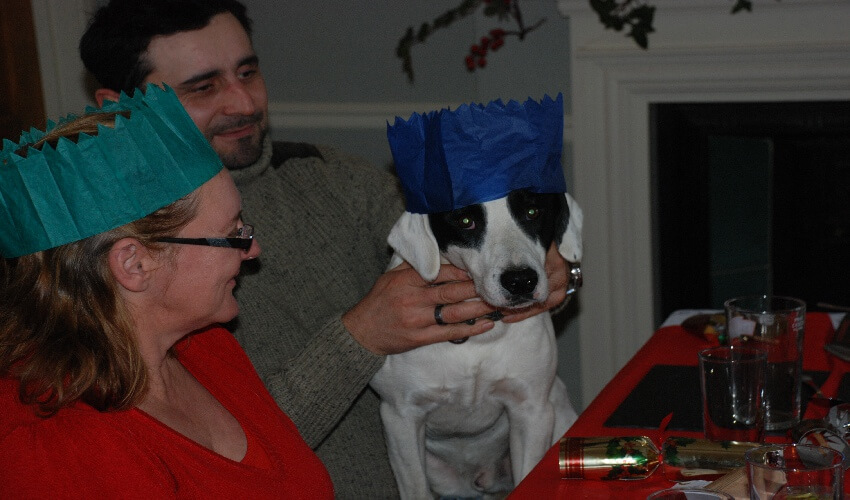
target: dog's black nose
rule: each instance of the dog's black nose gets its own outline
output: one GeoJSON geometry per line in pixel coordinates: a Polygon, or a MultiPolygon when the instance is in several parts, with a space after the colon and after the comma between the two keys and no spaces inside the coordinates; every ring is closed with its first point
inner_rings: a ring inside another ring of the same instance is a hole
{"type": "Polygon", "coordinates": [[[505,289],[513,295],[518,295],[529,294],[533,292],[538,282],[538,276],[536,272],[529,268],[517,268],[504,271],[500,278],[500,282],[505,289]]]}

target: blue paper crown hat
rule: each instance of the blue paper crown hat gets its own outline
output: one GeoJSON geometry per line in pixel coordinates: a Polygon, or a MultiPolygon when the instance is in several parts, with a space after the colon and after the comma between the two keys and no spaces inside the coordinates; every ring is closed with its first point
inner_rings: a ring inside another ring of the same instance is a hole
{"type": "MultiPolygon", "coordinates": [[[[56,127],[57,123],[49,122],[45,132],[34,129],[22,133],[19,144],[4,139],[0,160],[0,257],[12,258],[59,246],[107,231],[144,217],[190,193],[217,174],[222,168],[222,162],[182,106],[172,89],[149,85],[144,93],[137,89],[132,98],[122,93],[118,102],[107,102],[101,109],[87,108],[86,112],[127,112],[130,116],[116,115],[114,127],[99,125],[97,135],[80,134],[76,142],[61,137],[55,148],[45,143],[40,150],[30,146],[56,127]],[[25,158],[17,153],[23,148],[28,148],[25,158]]],[[[72,114],[59,124],[75,118],[72,114]]]]}
{"type": "Polygon", "coordinates": [[[555,101],[547,95],[540,103],[529,98],[524,104],[513,100],[504,105],[500,99],[486,104],[464,104],[454,111],[444,109],[423,114],[413,113],[408,121],[396,117],[394,125],[387,125],[387,133],[396,169],[405,194],[407,211],[414,213],[432,213],[452,210],[500,198],[517,189],[527,189],[540,193],[564,193],[566,189],[561,162],[563,143],[563,96],[559,93],[555,101]]]}

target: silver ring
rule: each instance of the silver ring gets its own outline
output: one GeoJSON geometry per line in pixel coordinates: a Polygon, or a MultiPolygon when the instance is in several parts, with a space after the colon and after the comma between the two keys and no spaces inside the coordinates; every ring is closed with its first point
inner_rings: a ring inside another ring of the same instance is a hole
{"type": "Polygon", "coordinates": [[[444,306],[444,304],[440,304],[435,307],[434,312],[434,316],[437,325],[446,325],[442,317],[442,309],[444,306]]]}
{"type": "Polygon", "coordinates": [[[583,284],[582,269],[581,271],[580,263],[572,263],[568,263],[569,267],[569,277],[566,290],[567,299],[578,290],[583,284]]]}

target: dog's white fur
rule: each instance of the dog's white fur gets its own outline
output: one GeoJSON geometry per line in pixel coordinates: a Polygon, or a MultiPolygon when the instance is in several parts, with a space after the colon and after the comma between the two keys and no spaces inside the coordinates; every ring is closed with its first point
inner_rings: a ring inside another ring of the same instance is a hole
{"type": "MultiPolygon", "coordinates": [[[[551,315],[544,313],[514,324],[497,323],[493,329],[460,345],[444,342],[389,356],[370,384],[381,395],[381,412],[391,464],[403,499],[433,498],[434,494],[458,497],[488,497],[490,493],[509,490],[525,476],[577,418],[563,383],[556,375],[557,352],[551,315]]],[[[442,256],[426,215],[406,212],[397,222],[387,240],[396,252],[389,267],[394,267],[405,259],[428,281],[436,280],[441,262],[450,262],[471,274],[480,298],[497,307],[509,307],[498,280],[503,268],[527,266],[539,274],[533,301],[544,302],[548,296],[548,283],[544,266],[546,248],[529,238],[513,220],[504,198],[484,203],[487,220],[487,232],[481,249],[450,247],[442,256]]],[[[571,263],[581,260],[581,210],[570,196],[565,194],[571,215],[558,250],[571,263]]]]}

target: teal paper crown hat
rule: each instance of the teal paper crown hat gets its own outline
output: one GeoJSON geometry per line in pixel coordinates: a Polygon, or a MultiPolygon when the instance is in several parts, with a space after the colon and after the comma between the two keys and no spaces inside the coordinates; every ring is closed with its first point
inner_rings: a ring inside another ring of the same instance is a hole
{"type": "Polygon", "coordinates": [[[396,169],[405,194],[407,211],[414,213],[431,213],[447,211],[500,198],[517,189],[526,189],[540,193],[564,193],[566,189],[561,162],[563,142],[563,96],[559,93],[555,101],[547,95],[540,103],[529,98],[524,104],[512,100],[504,105],[500,99],[486,104],[464,104],[454,111],[444,109],[421,115],[415,113],[406,121],[396,116],[394,125],[387,125],[387,133],[396,169]]]}
{"type": "MultiPolygon", "coordinates": [[[[4,139],[0,157],[0,257],[12,258],[70,243],[120,226],[144,217],[190,193],[219,172],[222,167],[221,161],[180,103],[172,89],[149,85],[144,93],[137,89],[132,98],[122,93],[118,102],[107,102],[101,109],[87,108],[86,112],[122,112],[130,116],[116,115],[114,129],[100,124],[96,135],[80,134],[76,142],[61,137],[54,148],[45,143],[40,150],[30,146],[56,127],[55,123],[49,122],[45,133],[35,129],[22,133],[19,144],[4,139]],[[25,157],[17,153],[23,148],[27,148],[25,157]]],[[[71,115],[59,124],[77,118],[71,115]]]]}

